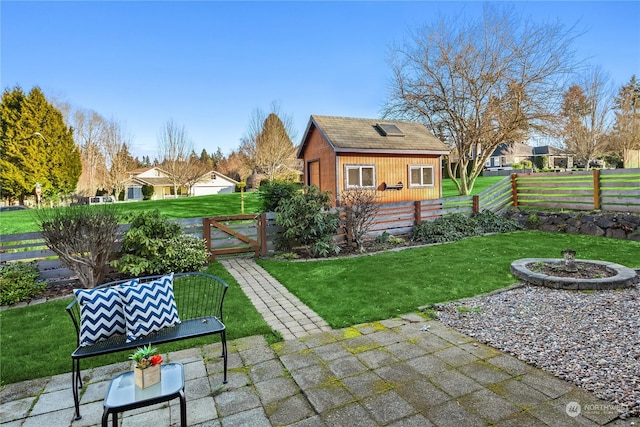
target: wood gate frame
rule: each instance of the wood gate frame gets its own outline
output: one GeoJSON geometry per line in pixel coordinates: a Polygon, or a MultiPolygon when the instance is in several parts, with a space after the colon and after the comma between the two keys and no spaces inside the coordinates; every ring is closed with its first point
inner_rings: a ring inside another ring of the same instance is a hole
{"type": "Polygon", "coordinates": [[[254,252],[256,257],[264,256],[267,254],[266,233],[266,214],[263,213],[259,214],[245,214],[228,216],[208,217],[203,218],[203,236],[207,245],[207,249],[211,254],[209,260],[214,261],[218,255],[234,254],[241,253],[254,252]],[[212,227],[246,244],[247,245],[239,246],[224,247],[216,249],[212,249],[212,236],[211,229],[212,227]],[[229,226],[223,224],[223,222],[234,221],[246,221],[249,220],[257,220],[256,226],[257,234],[255,238],[246,235],[241,233],[229,226]]]}

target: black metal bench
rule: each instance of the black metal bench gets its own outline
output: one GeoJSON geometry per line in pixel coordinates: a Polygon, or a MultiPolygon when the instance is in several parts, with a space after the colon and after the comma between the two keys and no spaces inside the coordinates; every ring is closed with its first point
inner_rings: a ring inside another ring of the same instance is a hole
{"type": "MultiPolygon", "coordinates": [[[[227,355],[226,330],[223,320],[222,310],[223,302],[228,286],[223,280],[215,276],[204,273],[191,272],[174,274],[173,289],[176,304],[181,323],[171,327],[167,327],[139,338],[130,343],[126,343],[126,335],[114,335],[107,339],[88,346],[80,346],[80,333],[81,321],[79,304],[75,298],[66,308],[75,326],[77,337],[77,349],[71,354],[72,362],[72,387],[77,421],[81,418],[79,406],[79,389],[83,387],[80,368],[80,359],[133,349],[149,344],[153,345],[214,334],[221,334],[222,353],[224,372],[223,383],[227,383],[227,355]]],[[[122,285],[131,279],[108,282],[93,289],[122,285]]],[[[149,282],[163,277],[159,275],[138,278],[139,283],[149,282]]]]}

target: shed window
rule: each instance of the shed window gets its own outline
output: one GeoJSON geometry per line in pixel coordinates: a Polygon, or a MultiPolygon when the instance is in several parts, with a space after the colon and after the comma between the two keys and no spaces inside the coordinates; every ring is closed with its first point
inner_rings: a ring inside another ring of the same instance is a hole
{"type": "Polygon", "coordinates": [[[425,187],[434,186],[434,171],[433,166],[418,165],[414,166],[409,166],[409,187],[425,187]]]}
{"type": "Polygon", "coordinates": [[[375,179],[375,166],[346,166],[346,188],[363,187],[374,187],[375,179]]]}

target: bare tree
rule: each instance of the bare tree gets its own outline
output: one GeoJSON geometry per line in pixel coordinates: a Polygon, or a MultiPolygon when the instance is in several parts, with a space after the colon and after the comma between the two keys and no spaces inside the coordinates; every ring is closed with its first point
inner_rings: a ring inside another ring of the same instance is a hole
{"type": "Polygon", "coordinates": [[[124,183],[129,177],[127,172],[137,166],[137,164],[129,152],[129,137],[126,132],[118,121],[114,119],[109,119],[106,124],[105,129],[104,148],[105,164],[108,171],[105,189],[109,190],[114,193],[117,198],[124,189],[124,183]]]}
{"type": "Polygon", "coordinates": [[[292,159],[295,159],[295,150],[291,139],[296,137],[292,118],[281,113],[279,105],[274,102],[271,107],[270,111],[267,115],[262,109],[256,109],[252,114],[247,135],[241,142],[240,153],[245,160],[247,167],[271,180],[290,176],[292,171],[292,159]]]}
{"type": "Polygon", "coordinates": [[[364,239],[372,224],[380,208],[380,204],[376,202],[377,195],[375,190],[370,190],[362,188],[355,188],[341,193],[341,204],[344,214],[344,227],[346,232],[347,244],[353,247],[360,252],[364,252],[364,239]]]}
{"type": "Polygon", "coordinates": [[[612,107],[613,98],[608,76],[603,73],[599,68],[595,68],[582,78],[580,84],[572,85],[564,95],[561,114],[563,127],[562,135],[567,149],[572,153],[577,160],[583,163],[588,168],[591,160],[599,157],[605,154],[607,134],[609,130],[609,117],[612,107]]]}
{"type": "Polygon", "coordinates": [[[187,166],[190,156],[193,151],[193,143],[188,135],[184,126],[176,124],[173,120],[169,120],[164,125],[158,137],[158,154],[161,161],[161,166],[169,175],[169,179],[173,186],[175,195],[178,195],[178,188],[186,184],[189,179],[189,171],[187,166]]]}
{"type": "Polygon", "coordinates": [[[245,181],[250,176],[253,171],[248,168],[245,158],[237,151],[232,151],[228,157],[220,160],[217,165],[217,170],[224,175],[236,180],[237,181],[245,181]]]}
{"type": "Polygon", "coordinates": [[[183,184],[187,189],[187,194],[190,195],[192,191],[193,186],[200,181],[207,178],[206,173],[213,173],[213,169],[209,161],[201,159],[193,151],[184,166],[185,167],[184,176],[185,180],[183,184]]]}
{"type": "Polygon", "coordinates": [[[530,132],[545,130],[557,112],[564,87],[563,79],[573,68],[571,45],[574,35],[559,24],[536,24],[516,16],[512,9],[486,5],[482,20],[441,20],[416,32],[411,41],[403,47],[393,49],[390,61],[393,73],[391,91],[384,112],[386,116],[417,120],[422,122],[453,150],[447,161],[448,171],[460,194],[467,194],[472,190],[476,177],[482,172],[485,162],[500,143],[524,141],[530,132]]]}
{"type": "Polygon", "coordinates": [[[95,111],[91,110],[80,109],[75,111],[73,115],[73,124],[76,141],[80,147],[81,152],[83,169],[78,183],[77,190],[79,194],[90,196],[95,195],[97,190],[105,187],[107,172],[105,162],[104,150],[107,128],[107,124],[105,119],[95,111]]]}

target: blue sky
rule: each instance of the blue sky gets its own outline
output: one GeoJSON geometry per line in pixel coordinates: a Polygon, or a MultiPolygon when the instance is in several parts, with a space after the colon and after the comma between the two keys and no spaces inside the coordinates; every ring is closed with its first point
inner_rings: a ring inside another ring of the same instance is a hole
{"type": "MultiPolygon", "coordinates": [[[[93,109],[105,117],[117,119],[130,134],[133,155],[155,157],[158,132],[170,118],[185,127],[198,151],[204,148],[213,153],[219,146],[226,155],[238,145],[256,108],[268,109],[273,101],[279,102],[282,112],[292,118],[297,133],[294,143],[299,143],[311,114],[377,118],[388,93],[390,70],[387,60],[389,47],[407,37],[410,31],[443,15],[477,17],[482,11],[483,2],[379,2],[219,2],[215,1],[175,2],[124,1],[14,2],[4,0],[0,3],[1,23],[1,81],[3,90],[19,85],[26,91],[37,85],[46,93],[79,108],[93,109]]],[[[632,74],[640,75],[640,2],[580,1],[560,2],[514,2],[517,11],[539,22],[558,21],[584,32],[574,45],[579,56],[609,73],[616,87],[627,82],[632,74]]]]}

